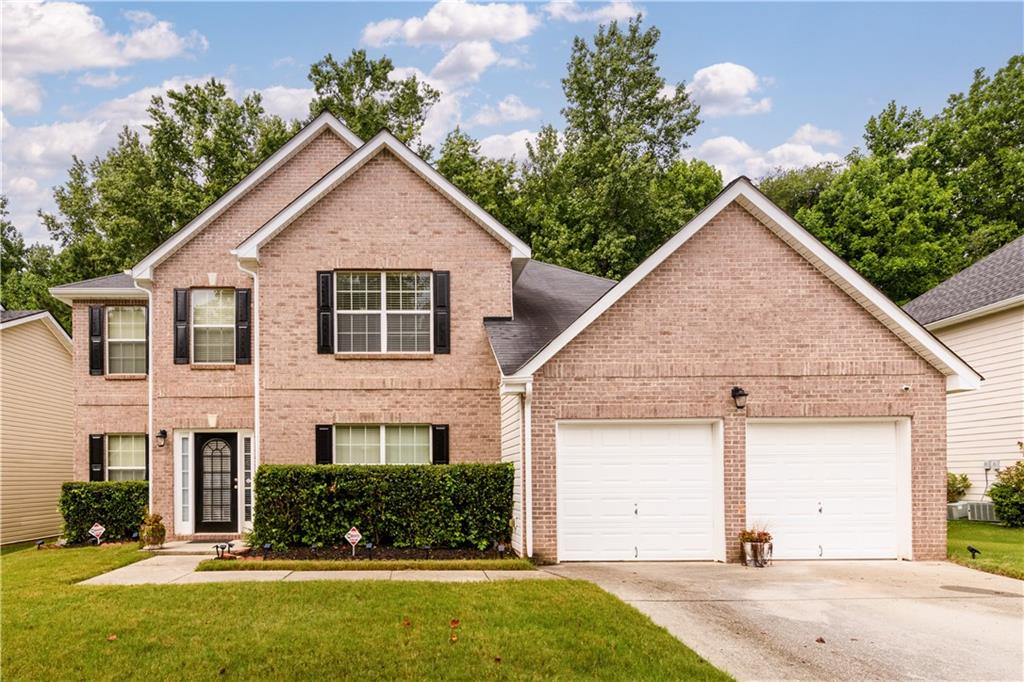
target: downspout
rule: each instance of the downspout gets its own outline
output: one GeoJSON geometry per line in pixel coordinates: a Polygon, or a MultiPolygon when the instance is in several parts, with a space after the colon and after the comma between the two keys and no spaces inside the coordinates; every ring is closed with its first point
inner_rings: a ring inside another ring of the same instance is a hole
{"type": "Polygon", "coordinates": [[[525,382],[524,413],[524,472],[526,523],[526,551],[527,557],[532,558],[533,554],[533,510],[532,503],[533,499],[532,490],[532,377],[525,382]]]}
{"type": "MultiPolygon", "coordinates": [[[[252,321],[253,337],[252,350],[254,394],[253,447],[253,455],[252,473],[254,477],[260,458],[260,339],[259,332],[260,326],[259,303],[259,283],[257,271],[248,269],[242,265],[242,260],[236,260],[239,270],[253,278],[252,303],[253,317],[252,321]]],[[[253,504],[255,504],[255,496],[253,496],[253,504]]]]}
{"type": "Polygon", "coordinates": [[[147,502],[149,513],[153,513],[153,488],[152,481],[154,474],[152,452],[155,445],[155,435],[153,431],[153,354],[152,349],[153,327],[153,293],[151,287],[140,285],[140,280],[132,279],[134,287],[145,292],[147,299],[146,317],[147,321],[147,448],[146,456],[147,460],[147,469],[150,479],[147,483],[147,502]]]}

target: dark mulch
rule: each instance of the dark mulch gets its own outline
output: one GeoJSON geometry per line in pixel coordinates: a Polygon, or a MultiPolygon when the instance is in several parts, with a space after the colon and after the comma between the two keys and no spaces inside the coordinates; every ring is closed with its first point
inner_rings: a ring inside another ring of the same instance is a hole
{"type": "MultiPolygon", "coordinates": [[[[306,560],[394,560],[398,559],[413,560],[431,559],[436,560],[499,559],[499,555],[496,549],[480,550],[472,548],[434,548],[430,549],[414,548],[374,547],[372,551],[361,545],[357,546],[355,557],[352,556],[351,546],[347,545],[324,548],[295,547],[282,551],[269,551],[267,559],[306,560]]],[[[263,559],[263,552],[257,548],[253,548],[247,559],[263,559]]],[[[513,556],[510,552],[506,552],[505,557],[513,556]]]]}

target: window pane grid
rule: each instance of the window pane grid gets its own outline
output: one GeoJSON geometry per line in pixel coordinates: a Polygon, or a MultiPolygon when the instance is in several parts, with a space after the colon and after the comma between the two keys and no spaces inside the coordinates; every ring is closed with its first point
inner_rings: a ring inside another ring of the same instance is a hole
{"type": "Polygon", "coordinates": [[[376,353],[380,352],[427,353],[431,352],[432,275],[429,271],[415,272],[359,272],[337,271],[335,275],[335,300],[336,326],[335,353],[376,353]]]}
{"type": "Polygon", "coordinates": [[[335,452],[334,463],[339,464],[380,464],[380,431],[379,426],[353,425],[340,425],[335,427],[335,452]]]}
{"type": "Polygon", "coordinates": [[[114,306],[107,308],[106,316],[107,352],[107,371],[111,374],[145,374],[147,370],[146,364],[146,311],[144,307],[114,306]]]}
{"type": "Polygon", "coordinates": [[[233,363],[235,348],[235,297],[233,289],[198,289],[192,291],[193,362],[199,363],[233,363]]]}
{"type": "Polygon", "coordinates": [[[125,480],[145,480],[146,444],[145,436],[141,434],[107,435],[107,479],[112,481],[125,480]]]}
{"type": "Polygon", "coordinates": [[[387,425],[385,429],[385,464],[430,464],[430,445],[429,426],[423,425],[387,425]]]}

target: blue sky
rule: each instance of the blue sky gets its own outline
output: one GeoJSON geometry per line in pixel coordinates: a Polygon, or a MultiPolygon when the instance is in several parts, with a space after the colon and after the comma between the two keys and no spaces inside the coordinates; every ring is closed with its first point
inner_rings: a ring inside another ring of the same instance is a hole
{"type": "Polygon", "coordinates": [[[463,3],[107,3],[93,4],[25,2],[3,6],[3,185],[15,224],[33,240],[46,238],[35,216],[37,208],[52,209],[51,187],[63,181],[72,153],[90,159],[109,147],[121,125],[141,126],[150,95],[211,75],[226,81],[235,95],[261,90],[268,108],[289,118],[304,115],[310,94],[306,77],[309,64],[330,51],[342,58],[358,46],[375,56],[388,54],[401,72],[421,74],[445,93],[428,122],[424,137],[435,143],[457,124],[483,141],[485,151],[494,155],[521,154],[525,142],[544,122],[560,126],[561,83],[573,36],[592,36],[599,23],[640,12],[663,33],[658,53],[663,74],[672,85],[683,80],[703,109],[703,121],[687,153],[717,164],[727,180],[740,172],[756,177],[775,165],[788,167],[841,157],[861,141],[862,125],[891,99],[935,114],[950,93],[968,88],[975,67],[992,72],[1024,48],[1024,3],[973,4],[947,3],[737,3],[695,4],[657,2],[480,4],[463,3]]]}

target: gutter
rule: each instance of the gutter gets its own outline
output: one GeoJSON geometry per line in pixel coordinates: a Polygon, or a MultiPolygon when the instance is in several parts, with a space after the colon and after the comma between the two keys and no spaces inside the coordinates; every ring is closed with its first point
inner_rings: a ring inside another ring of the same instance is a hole
{"type": "Polygon", "coordinates": [[[152,344],[153,334],[153,293],[151,288],[140,284],[141,280],[133,280],[133,287],[144,292],[147,302],[146,312],[147,338],[147,447],[146,457],[147,461],[147,469],[150,479],[147,483],[148,495],[147,507],[152,514],[153,506],[153,488],[152,481],[154,474],[154,470],[152,453],[155,442],[155,435],[153,431],[153,354],[152,344]]]}
{"type": "MultiPolygon", "coordinates": [[[[252,340],[253,382],[254,394],[253,398],[254,408],[253,431],[252,473],[253,477],[260,460],[260,439],[261,435],[260,420],[260,341],[259,286],[258,271],[248,269],[243,266],[241,259],[237,259],[236,264],[239,270],[253,278],[252,301],[252,340]]],[[[255,495],[253,491],[253,504],[255,507],[255,495]]],[[[244,519],[242,523],[244,528],[244,519]]]]}

